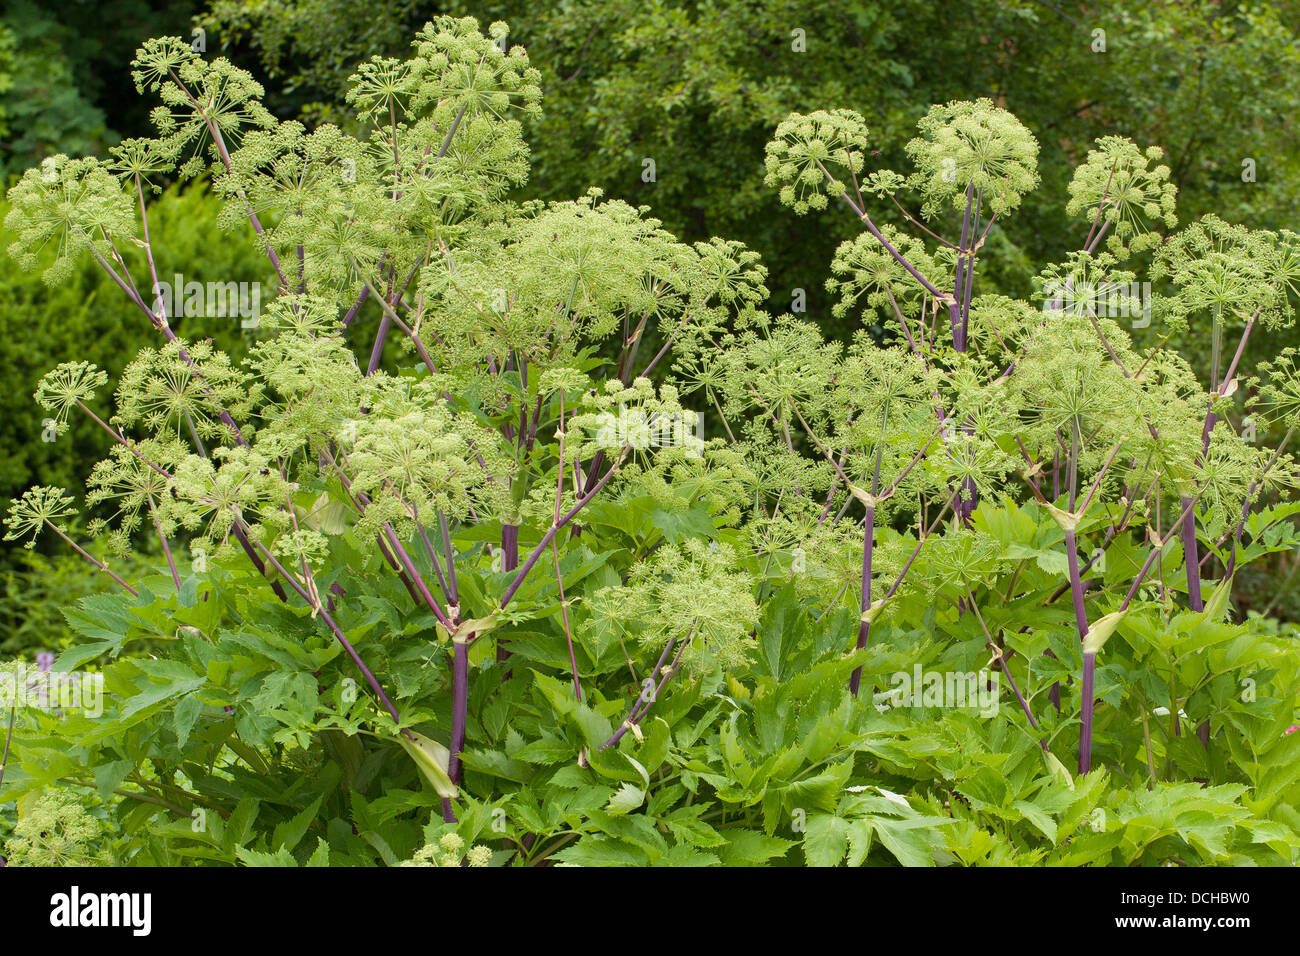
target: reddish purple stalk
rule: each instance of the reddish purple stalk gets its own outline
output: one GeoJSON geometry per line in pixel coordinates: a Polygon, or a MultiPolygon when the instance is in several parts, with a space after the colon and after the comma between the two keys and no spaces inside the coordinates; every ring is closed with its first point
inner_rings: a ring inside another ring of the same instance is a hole
{"type": "MultiPolygon", "coordinates": [[[[544,551],[548,547],[558,531],[570,522],[573,517],[606,485],[618,468],[619,462],[615,462],[593,487],[580,497],[572,508],[561,517],[559,521],[552,524],[538,545],[530,554],[501,598],[500,606],[504,607],[510,602],[544,551]]],[[[621,454],[619,461],[626,452],[626,447],[621,454]]]]}
{"type": "Polygon", "coordinates": [[[610,737],[600,746],[600,751],[616,745],[633,725],[637,724],[658,697],[660,690],[675,673],[680,665],[681,656],[689,639],[689,635],[687,640],[682,642],[675,657],[673,666],[668,673],[663,674],[658,684],[654,684],[654,676],[659,675],[677,640],[673,638],[668,641],[656,664],[651,676],[647,678],[648,686],[643,685],[642,691],[633,703],[626,718],[610,737]]]}
{"type": "MultiPolygon", "coordinates": [[[[1191,499],[1183,498],[1182,505],[1186,512],[1182,522],[1182,539],[1187,583],[1189,608],[1198,612],[1204,609],[1199,569],[1201,564],[1198,551],[1195,512],[1188,507],[1191,499]]],[[[1216,390],[1224,386],[1233,379],[1258,316],[1258,311],[1246,323],[1236,351],[1228,369],[1219,382],[1211,381],[1211,389],[1216,390]]],[[[1212,400],[1206,414],[1203,429],[1201,459],[1203,464],[1210,442],[1210,437],[1217,420],[1212,400]]],[[[1211,377],[1217,377],[1217,367],[1211,377]]],[[[1217,350],[1215,362],[1217,366],[1217,350]]]]}
{"type": "MultiPolygon", "coordinates": [[[[1083,654],[1081,717],[1082,723],[1078,757],[1079,774],[1089,773],[1091,761],[1093,716],[1094,705],[1093,694],[1095,663],[1095,654],[1083,654]]],[[[1084,599],[1084,591],[1079,566],[1076,536],[1074,530],[1065,530],[1065,545],[1070,581],[1070,587],[1078,632],[1081,643],[1085,638],[1089,629],[1084,599]]]]}
{"type": "MultiPolygon", "coordinates": [[[[872,560],[874,544],[874,525],[875,509],[873,505],[866,508],[861,581],[861,606],[864,617],[860,622],[856,648],[860,650],[866,647],[869,638],[870,622],[865,617],[871,607],[872,567],[872,560]]],[[[858,696],[861,679],[862,667],[858,666],[851,675],[849,689],[853,697],[858,696]]]]}
{"type": "Polygon", "coordinates": [[[452,721],[448,773],[453,783],[460,787],[462,778],[462,764],[460,756],[464,748],[466,738],[469,662],[467,641],[455,640],[453,654],[452,721]]]}
{"type": "MultiPolygon", "coordinates": [[[[515,571],[518,567],[519,550],[518,545],[519,526],[507,524],[501,528],[502,571],[515,571]]],[[[497,648],[497,662],[505,662],[511,655],[503,639],[498,639],[497,648]]],[[[511,672],[507,671],[504,677],[508,678],[511,672]]]]}
{"type": "Polygon", "coordinates": [[[954,286],[953,301],[949,307],[952,336],[955,350],[963,353],[966,349],[966,328],[961,313],[961,304],[965,297],[969,255],[967,247],[971,233],[971,219],[974,196],[972,183],[966,190],[966,205],[961,229],[954,286]]]}
{"type": "Polygon", "coordinates": [[[267,561],[284,579],[299,596],[319,613],[339,643],[349,655],[379,698],[396,724],[400,722],[399,713],[378,681],[325,607],[308,593],[291,573],[285,569],[272,553],[259,544],[258,546],[267,561]]]}
{"type": "Polygon", "coordinates": [[[1078,762],[1080,775],[1088,773],[1091,766],[1094,709],[1093,704],[1096,654],[1084,653],[1083,658],[1083,667],[1081,692],[1083,704],[1081,716],[1081,726],[1078,762]]]}

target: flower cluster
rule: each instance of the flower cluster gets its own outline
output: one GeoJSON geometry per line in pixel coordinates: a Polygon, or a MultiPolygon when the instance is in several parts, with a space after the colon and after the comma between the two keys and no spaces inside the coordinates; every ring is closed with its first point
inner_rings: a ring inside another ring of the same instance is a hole
{"type": "Polygon", "coordinates": [[[19,818],[12,835],[4,844],[6,863],[13,866],[64,867],[108,866],[111,862],[109,850],[101,843],[104,830],[102,823],[90,814],[73,793],[55,789],[40,795],[19,818]]]}
{"type": "Polygon", "coordinates": [[[463,861],[469,867],[488,867],[491,857],[490,847],[476,844],[466,850],[464,840],[456,833],[446,833],[435,843],[430,843],[417,850],[412,859],[401,863],[405,867],[460,867],[463,861]]]}

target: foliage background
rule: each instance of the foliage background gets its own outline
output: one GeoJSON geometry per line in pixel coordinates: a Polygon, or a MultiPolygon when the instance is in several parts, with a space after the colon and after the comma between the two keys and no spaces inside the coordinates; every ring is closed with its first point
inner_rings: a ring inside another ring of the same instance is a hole
{"type": "Polygon", "coordinates": [[[1050,227],[1071,172],[1097,136],[1113,133],[1166,147],[1184,223],[1209,211],[1260,229],[1286,225],[1300,206],[1300,144],[1289,113],[1300,89],[1300,11],[1293,2],[1259,5],[1189,0],[1185,2],[1056,4],[1025,0],[839,2],[835,0],[716,0],[712,2],[597,0],[542,5],[526,2],[393,3],[359,6],[343,0],[217,0],[200,19],[227,56],[284,84],[284,93],[267,101],[278,115],[294,111],[343,123],[342,92],[355,61],[372,52],[402,55],[412,32],[434,12],[507,20],[543,75],[546,112],[527,134],[536,158],[530,191],[542,197],[577,195],[593,184],[628,202],[648,203],[670,231],[692,241],[725,234],[757,249],[770,269],[775,308],[787,305],[793,288],[806,289],[810,314],[829,317],[829,297],[815,287],[820,270],[853,223],[791,222],[757,174],[771,129],[790,112],[842,107],[860,111],[885,149],[878,162],[891,169],[904,165],[902,148],[929,104],[988,96],[1019,117],[1040,140],[1042,184],[1006,233],[998,229],[992,259],[1027,292],[1030,262],[1058,260],[1078,239],[1050,227]],[[1256,159],[1258,181],[1242,183],[1242,159],[1256,159]],[[656,182],[640,181],[644,158],[657,162],[656,182]],[[792,50],[795,30],[803,30],[806,52],[792,50]],[[1105,52],[1094,52],[1097,29],[1105,31],[1105,52]]]}
{"type": "MultiPolygon", "coordinates": [[[[1059,259],[1079,239],[1051,227],[1072,169],[1097,136],[1115,133],[1167,148],[1183,223],[1209,211],[1258,229],[1294,224],[1300,204],[1300,135],[1289,114],[1300,97],[1300,5],[1290,1],[1264,5],[1200,1],[1061,5],[1025,0],[826,2],[806,0],[483,2],[356,4],[346,0],[220,0],[206,4],[158,0],[75,0],[52,7],[12,0],[0,6],[0,169],[9,179],[53,152],[87,155],[123,137],[146,133],[147,113],[123,66],[142,36],[204,32],[210,55],[225,55],[267,80],[268,104],[279,116],[349,123],[342,97],[355,63],[372,53],[404,55],[412,32],[437,13],[507,20],[543,75],[546,111],[526,132],[535,161],[525,194],[546,198],[580,195],[592,184],[635,204],[646,203],[671,232],[692,241],[722,234],[758,250],[769,269],[773,309],[789,307],[795,289],[804,289],[808,313],[844,339],[850,324],[830,316],[831,295],[819,287],[825,264],[854,227],[846,217],[785,216],[761,176],[763,148],[771,130],[787,113],[842,105],[861,111],[883,145],[882,166],[905,166],[902,148],[929,103],[989,96],[1019,116],[1040,140],[1042,184],[1007,228],[994,229],[980,272],[1007,293],[1026,294],[1033,263],[1059,259]],[[1256,182],[1242,182],[1242,161],[1255,160],[1256,182]],[[641,182],[645,158],[655,159],[656,181],[641,182]],[[1094,52],[1096,29],[1105,30],[1106,52],[1094,52]],[[807,52],[794,52],[794,30],[802,30],[807,52]]],[[[40,417],[29,399],[39,374],[74,354],[115,374],[148,338],[104,276],[89,265],[61,290],[9,266],[0,281],[0,499],[35,483],[66,484],[94,461],[85,423],[56,445],[40,442],[40,417]],[[47,313],[66,317],[57,327],[41,322],[47,313]]],[[[171,193],[154,213],[185,221],[180,246],[205,276],[237,281],[261,277],[257,251],[235,243],[205,243],[218,208],[209,198],[171,193]]],[[[1249,607],[1296,613],[1294,562],[1285,555],[1263,581],[1253,567],[1244,583],[1249,607]]],[[[1248,363],[1293,343],[1256,335],[1248,363]]],[[[16,567],[12,545],[3,546],[0,567],[16,567]]],[[[231,328],[203,329],[221,341],[231,328]]]]}
{"type": "MultiPolygon", "coordinates": [[[[1170,148],[1184,222],[1209,209],[1253,226],[1283,226],[1294,218],[1294,135],[1285,113],[1294,97],[1294,10],[1194,3],[1154,4],[1135,11],[1107,4],[1067,14],[1044,4],[973,4],[933,10],[920,4],[625,4],[594,2],[539,12],[517,4],[448,7],[397,3],[362,11],[331,3],[219,3],[200,15],[211,44],[288,86],[274,108],[282,115],[340,119],[341,83],[360,52],[403,52],[413,26],[442,9],[510,19],[547,76],[548,117],[528,133],[537,155],[531,192],[548,198],[579,194],[592,183],[651,209],[688,240],[714,233],[746,239],[773,268],[774,307],[783,308],[782,289],[807,288],[810,311],[843,336],[814,282],[842,235],[822,220],[792,220],[760,189],[761,147],[788,111],[846,104],[863,110],[888,150],[898,150],[928,102],[989,95],[1016,112],[1044,143],[1042,189],[1005,235],[999,228],[983,278],[1009,291],[1026,290],[1029,262],[1055,258],[1078,241],[1044,226],[1058,215],[1068,171],[1095,135],[1115,131],[1170,148]],[[1258,182],[1243,182],[1239,168],[1246,157],[1257,162],[1258,182]],[[656,160],[656,182],[639,180],[645,158],[656,160]],[[807,35],[807,53],[789,49],[795,28],[807,35]],[[1107,30],[1107,52],[1093,50],[1095,28],[1107,30]]],[[[94,361],[113,376],[148,335],[91,272],[54,293],[13,269],[7,275],[6,348],[23,345],[4,358],[12,419],[4,481],[73,484],[97,453],[84,433],[47,446],[27,397],[38,374],[69,355],[94,361]],[[56,337],[46,314],[74,317],[56,337]]],[[[41,51],[61,51],[63,66],[48,70],[67,115],[51,133],[24,109],[32,95],[8,95],[6,155],[18,169],[55,148],[86,153],[135,130],[139,115],[111,109],[113,84],[100,81],[59,24],[33,8],[12,4],[5,42],[8,90],[26,90],[41,51]]],[[[813,643],[806,694],[842,683],[844,664],[817,663],[817,653],[843,644],[855,617],[838,615],[820,629],[784,618],[799,614],[796,600],[773,598],[758,631],[776,649],[755,666],[754,749],[767,746],[761,721],[789,716],[806,702],[787,686],[785,638],[792,633],[813,643]]],[[[216,208],[201,186],[167,194],[152,210],[175,258],[205,278],[257,281],[264,270],[250,245],[209,242],[216,208]]],[[[39,555],[13,565],[0,606],[6,652],[52,643],[55,605],[85,590],[85,577],[39,555]]],[[[944,735],[943,748],[970,756],[988,744],[1002,760],[1016,745],[984,740],[953,718],[938,731],[919,725],[902,730],[916,751],[870,752],[873,771],[889,771],[901,786],[932,778],[930,732],[944,735]]],[[[965,796],[1016,810],[1041,780],[983,766],[973,757],[942,768],[965,796]]],[[[848,817],[875,827],[880,803],[874,796],[824,808],[804,845],[808,859],[837,862],[852,836],[834,829],[848,817]]],[[[1177,820],[1182,813],[1229,817],[1237,794],[1190,788],[1166,791],[1123,816],[1177,820]]],[[[822,728],[782,727],[782,740],[800,734],[801,776],[820,769],[827,749],[863,739],[868,727],[830,720],[822,728]]],[[[471,735],[498,743],[470,772],[511,780],[522,741],[505,736],[503,703],[471,735]]],[[[550,719],[550,707],[568,732],[594,740],[591,714],[568,707],[539,674],[530,701],[500,699],[550,719]]],[[[275,829],[276,844],[318,807],[287,791],[273,800],[286,818],[275,829]]],[[[789,779],[790,799],[831,797],[845,781],[820,774],[789,779]]],[[[731,753],[735,721],[721,737],[732,778],[768,782],[766,771],[731,753]]],[[[932,630],[933,608],[921,601],[903,614],[909,628],[932,630]]],[[[605,862],[599,838],[565,852],[571,862],[605,862]]],[[[228,326],[177,331],[230,343],[239,331],[228,326]]],[[[602,790],[582,812],[592,820],[619,801],[602,790]]],[[[672,848],[700,845],[700,830],[685,820],[672,848]]],[[[159,629],[185,616],[160,605],[147,608],[159,629]]],[[[1262,600],[1284,614],[1290,604],[1264,579],[1262,600]]],[[[676,725],[695,704],[689,699],[660,714],[676,725]]],[[[151,20],[133,35],[186,31],[151,20]]],[[[552,658],[552,635],[540,635],[534,660],[552,658]]],[[[882,657],[867,663],[868,673],[887,673],[898,661],[882,657]]],[[[384,779],[386,799],[424,799],[394,787],[384,779]]],[[[935,848],[888,845],[898,859],[935,848]]],[[[402,856],[420,843],[419,834],[400,832],[402,856]]],[[[1086,802],[1059,795],[1063,818],[1086,802]]],[[[1018,747],[1016,763],[1036,763],[1033,747],[1018,747]]],[[[1141,860],[1146,843],[1135,842],[1125,859],[1141,860]]],[[[287,619],[267,622],[268,633],[293,627],[287,619]]],[[[1261,337],[1257,349],[1274,350],[1282,343],[1261,337]]],[[[1268,793],[1264,769],[1251,781],[1268,793]]],[[[957,836],[945,853],[969,843],[957,836]]],[[[1052,525],[1036,514],[1039,533],[1052,525]]],[[[177,598],[189,610],[193,594],[177,598]]]]}
{"type": "MultiPolygon", "coordinates": [[[[84,156],[121,137],[145,133],[147,116],[122,66],[142,36],[203,30],[210,55],[224,55],[268,80],[268,106],[279,116],[349,123],[342,99],[348,75],[364,55],[404,55],[413,31],[439,12],[507,20],[542,72],[546,111],[526,132],[535,158],[527,194],[545,198],[578,195],[597,184],[612,197],[649,205],[670,231],[692,242],[717,234],[742,240],[769,266],[774,308],[788,307],[795,288],[805,290],[808,313],[847,338],[847,324],[830,316],[831,296],[818,287],[823,268],[853,223],[789,217],[761,181],[763,147],[773,127],[789,112],[844,105],[862,112],[882,145],[881,166],[905,166],[902,147],[929,103],[988,96],[1013,112],[1040,138],[1042,184],[1008,228],[993,231],[983,273],[1007,292],[1027,293],[1032,263],[1059,259],[1078,239],[1050,227],[1071,171],[1097,136],[1113,133],[1166,147],[1183,223],[1210,211],[1257,229],[1288,225],[1300,207],[1300,138],[1289,113],[1300,96],[1300,7],[1290,2],[1261,5],[1216,2],[1100,3],[1065,7],[1031,0],[982,0],[938,5],[917,0],[845,3],[810,0],[689,2],[602,0],[549,4],[485,2],[353,4],[345,0],[218,0],[209,4],[78,0],[50,9],[14,0],[0,14],[0,169],[10,177],[54,152],[84,156]],[[1256,160],[1256,182],[1241,181],[1245,158],[1256,160]],[[645,158],[655,159],[656,181],[640,181],[645,158]],[[792,50],[794,30],[804,31],[806,53],[792,50]],[[1096,29],[1105,30],[1106,52],[1093,52],[1096,29]],[[83,30],[93,6],[96,30],[83,30]]],[[[0,497],[49,475],[50,455],[28,447],[39,428],[22,422],[0,465],[0,497]]],[[[4,281],[5,323],[32,322],[43,305],[38,280],[8,272],[4,281]]],[[[5,361],[3,401],[29,393],[42,370],[5,361]]],[[[197,259],[222,276],[231,271],[226,249],[209,248],[197,259]]],[[[103,339],[87,308],[83,341],[103,339]]],[[[114,371],[92,348],[83,357],[114,371]]],[[[1262,335],[1256,349],[1276,350],[1262,335]]],[[[127,344],[109,339],[104,353],[127,344]]]]}

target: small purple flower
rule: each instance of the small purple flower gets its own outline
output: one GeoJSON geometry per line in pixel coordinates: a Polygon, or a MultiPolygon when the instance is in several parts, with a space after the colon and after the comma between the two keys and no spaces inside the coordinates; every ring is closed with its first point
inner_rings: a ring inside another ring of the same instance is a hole
{"type": "Polygon", "coordinates": [[[1298,730],[1300,730],[1300,725],[1291,725],[1284,733],[1288,735],[1294,733],[1298,730]]]}
{"type": "Polygon", "coordinates": [[[49,672],[52,668],[56,656],[52,652],[46,651],[37,652],[36,659],[37,665],[39,672],[49,672]]]}

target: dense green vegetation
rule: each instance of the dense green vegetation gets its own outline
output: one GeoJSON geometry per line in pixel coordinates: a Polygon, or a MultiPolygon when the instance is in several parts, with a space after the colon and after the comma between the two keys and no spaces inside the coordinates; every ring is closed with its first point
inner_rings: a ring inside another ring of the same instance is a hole
{"type": "MultiPolygon", "coordinates": [[[[1039,137],[1042,190],[1028,197],[1022,215],[991,233],[986,257],[1004,288],[1026,295],[1039,263],[1062,258],[1080,238],[1058,229],[1057,215],[1071,174],[1098,136],[1116,134],[1167,148],[1184,220],[1209,212],[1262,229],[1285,226],[1300,212],[1300,144],[1290,111],[1300,92],[1300,9],[1290,3],[1258,5],[1192,0],[1138,4],[1119,2],[1057,5],[1028,0],[983,0],[938,4],[917,0],[844,3],[837,0],[718,0],[714,2],[595,0],[579,4],[449,3],[436,12],[507,20],[541,73],[548,108],[528,125],[534,161],[527,193],[544,198],[576,195],[595,184],[617,199],[649,204],[670,231],[692,241],[719,235],[747,242],[768,264],[775,309],[789,309],[794,288],[805,289],[808,315],[829,320],[830,299],[821,288],[821,266],[853,231],[849,223],[791,221],[760,182],[763,151],[773,127],[790,112],[852,107],[876,133],[877,162],[897,168],[905,163],[903,148],[929,104],[988,96],[1017,115],[1039,137]],[[1243,162],[1255,160],[1254,182],[1242,182],[1243,162]],[[646,158],[655,162],[655,181],[643,180],[646,158]]],[[[338,0],[297,0],[271,5],[252,0],[216,0],[202,19],[221,51],[285,84],[268,100],[277,113],[348,123],[343,93],[355,64],[374,53],[402,56],[410,36],[434,11],[418,2],[389,3],[379,10],[338,0]]],[[[903,218],[893,207],[881,210],[881,220],[899,225],[903,218]]]]}

